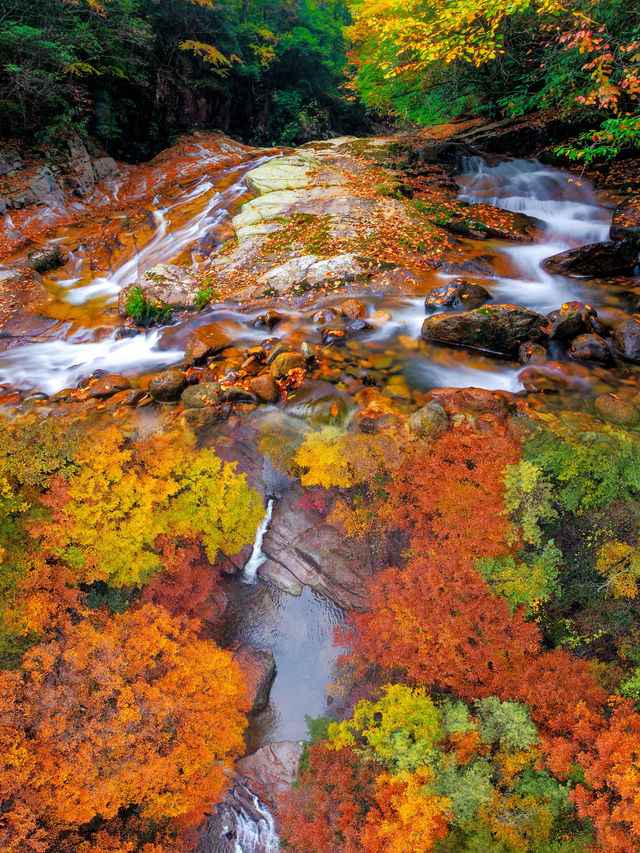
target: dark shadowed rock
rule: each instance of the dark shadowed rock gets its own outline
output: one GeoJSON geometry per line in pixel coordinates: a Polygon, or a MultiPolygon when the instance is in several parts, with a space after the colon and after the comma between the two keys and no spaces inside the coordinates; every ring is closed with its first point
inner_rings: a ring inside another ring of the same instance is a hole
{"type": "Polygon", "coordinates": [[[550,338],[556,340],[567,341],[591,329],[591,318],[596,316],[595,310],[589,306],[576,301],[563,304],[560,309],[550,313],[547,317],[551,325],[550,338]]]}
{"type": "Polygon", "coordinates": [[[563,252],[546,259],[542,264],[544,270],[553,275],[560,275],[572,277],[600,278],[621,275],[632,275],[638,263],[638,248],[631,246],[627,241],[608,241],[600,243],[591,244],[563,252]]]}
{"type": "Polygon", "coordinates": [[[68,255],[59,244],[53,243],[44,246],[37,250],[31,255],[30,262],[33,269],[40,273],[43,273],[53,269],[59,268],[67,263],[69,259],[68,255]]]}
{"type": "Polygon", "coordinates": [[[478,307],[490,300],[491,294],[482,286],[467,279],[454,279],[448,284],[434,290],[425,298],[425,311],[432,312],[444,308],[454,310],[466,310],[478,307]]]}
{"type": "Polygon", "coordinates": [[[630,241],[636,248],[640,248],[640,196],[635,195],[618,205],[613,215],[610,230],[610,239],[613,241],[630,241]]]}
{"type": "Polygon", "coordinates": [[[640,362],[640,317],[634,316],[622,321],[616,328],[613,334],[613,342],[616,349],[621,356],[629,361],[640,362]]]}
{"type": "Polygon", "coordinates": [[[270,689],[276,674],[276,666],[273,653],[269,650],[256,648],[236,640],[229,649],[244,674],[247,690],[246,698],[249,702],[252,711],[258,711],[267,706],[270,689]]]}
{"type": "Polygon", "coordinates": [[[152,397],[159,402],[171,402],[179,399],[182,393],[187,386],[187,381],[184,374],[178,370],[166,370],[154,376],[149,383],[148,390],[152,397]]]}
{"type": "Polygon", "coordinates": [[[547,359],[547,351],[543,346],[528,341],[520,345],[518,355],[518,359],[522,365],[535,365],[544,364],[547,359]]]}
{"type": "Polygon", "coordinates": [[[535,342],[543,338],[548,327],[548,320],[543,316],[530,310],[509,304],[498,304],[459,313],[448,313],[426,318],[422,327],[422,336],[429,340],[493,352],[504,355],[517,356],[520,345],[525,341],[535,342]]]}
{"type": "Polygon", "coordinates": [[[586,362],[594,362],[602,364],[608,364],[611,360],[611,353],[605,340],[596,334],[583,334],[576,337],[571,343],[569,351],[569,356],[576,360],[586,362]]]}

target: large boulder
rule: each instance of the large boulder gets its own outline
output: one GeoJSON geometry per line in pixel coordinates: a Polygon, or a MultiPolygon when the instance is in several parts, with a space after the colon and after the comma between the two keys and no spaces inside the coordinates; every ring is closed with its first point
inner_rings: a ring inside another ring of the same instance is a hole
{"type": "Polygon", "coordinates": [[[477,349],[513,357],[517,357],[520,345],[526,341],[536,342],[544,337],[548,329],[548,321],[544,316],[530,310],[510,304],[497,304],[459,313],[444,313],[425,318],[422,328],[422,336],[428,340],[477,349]]]}
{"type": "Polygon", "coordinates": [[[638,248],[623,240],[610,241],[586,245],[557,254],[544,260],[542,264],[544,270],[550,274],[572,277],[599,278],[633,275],[635,269],[638,264],[638,248]]]}
{"type": "Polygon", "coordinates": [[[281,741],[266,745],[254,753],[239,760],[236,765],[237,770],[246,780],[251,789],[264,799],[268,801],[275,802],[290,790],[297,777],[300,758],[302,754],[303,741],[281,741]]]}
{"type": "Polygon", "coordinates": [[[152,268],[146,271],[138,281],[124,288],[119,295],[119,311],[121,316],[126,316],[126,304],[129,293],[133,287],[139,287],[146,299],[152,304],[158,307],[166,306],[176,309],[185,309],[198,310],[197,297],[200,285],[195,275],[185,267],[167,264],[158,264],[152,268]]]}
{"type": "Polygon", "coordinates": [[[274,656],[270,650],[257,648],[237,641],[230,647],[233,657],[240,667],[244,675],[246,686],[246,697],[253,711],[258,711],[264,709],[268,703],[271,686],[276,674],[276,666],[274,656]]]}
{"type": "Polygon", "coordinates": [[[635,195],[618,205],[613,215],[610,230],[610,239],[613,241],[630,241],[636,248],[640,248],[640,196],[635,195]]]}
{"type": "Polygon", "coordinates": [[[51,243],[45,245],[34,251],[30,258],[30,262],[33,269],[40,273],[43,273],[53,269],[59,268],[67,263],[69,259],[68,255],[60,245],[56,243],[51,243]]]}

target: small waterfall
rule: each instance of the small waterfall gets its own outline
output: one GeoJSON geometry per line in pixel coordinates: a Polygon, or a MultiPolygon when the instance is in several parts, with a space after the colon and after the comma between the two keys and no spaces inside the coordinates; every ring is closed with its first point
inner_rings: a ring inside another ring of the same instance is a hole
{"type": "Polygon", "coordinates": [[[274,818],[267,806],[244,784],[238,780],[206,822],[206,826],[198,844],[198,853],[278,853],[280,849],[280,840],[276,830],[274,818]]]}
{"type": "Polygon", "coordinates": [[[263,554],[262,547],[263,540],[273,513],[274,497],[269,497],[267,504],[265,515],[257,530],[254,542],[252,553],[244,568],[242,580],[245,583],[255,583],[259,567],[267,560],[267,555],[263,554]]]}

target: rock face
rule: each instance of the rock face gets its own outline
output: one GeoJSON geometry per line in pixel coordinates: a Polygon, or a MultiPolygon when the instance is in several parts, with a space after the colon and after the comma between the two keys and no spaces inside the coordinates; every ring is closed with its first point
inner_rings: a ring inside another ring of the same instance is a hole
{"type": "Polygon", "coordinates": [[[292,258],[284,263],[271,269],[259,279],[260,286],[266,289],[270,289],[281,293],[299,286],[317,287],[333,281],[348,282],[355,281],[359,276],[371,277],[371,272],[358,259],[353,253],[346,253],[330,258],[320,258],[314,255],[306,255],[292,258]]]}
{"type": "Polygon", "coordinates": [[[483,286],[465,279],[454,279],[448,284],[434,290],[425,298],[425,311],[433,312],[444,308],[454,310],[463,310],[476,308],[490,300],[491,295],[483,286]]]}
{"type": "Polygon", "coordinates": [[[263,551],[269,559],[258,569],[260,577],[292,594],[301,594],[304,584],[329,598],[342,607],[363,607],[366,602],[366,583],[375,570],[375,562],[365,543],[354,540],[346,541],[343,533],[326,522],[326,515],[305,507],[300,490],[293,487],[287,490],[274,510],[271,522],[263,542],[263,551]]]}
{"type": "Polygon", "coordinates": [[[640,317],[632,317],[621,322],[614,331],[613,338],[613,342],[616,349],[621,356],[629,361],[640,362],[640,317]]]}
{"type": "Polygon", "coordinates": [[[640,196],[636,195],[626,200],[619,205],[614,212],[612,219],[610,230],[610,239],[613,241],[630,241],[637,249],[640,238],[640,196]]]}
{"type": "Polygon", "coordinates": [[[528,341],[536,342],[544,337],[548,326],[547,318],[537,313],[517,306],[506,304],[498,304],[465,312],[441,314],[426,318],[422,327],[422,335],[425,339],[454,345],[463,346],[509,356],[516,357],[521,343],[528,341]]]}
{"type": "Polygon", "coordinates": [[[274,802],[283,794],[289,791],[297,776],[299,763],[302,752],[303,741],[282,741],[267,745],[258,750],[253,754],[239,760],[236,765],[238,771],[245,779],[252,790],[268,802],[274,802]]]}
{"type": "Polygon", "coordinates": [[[233,656],[243,672],[247,686],[247,698],[251,706],[251,711],[260,711],[268,704],[270,689],[276,674],[276,666],[274,656],[271,651],[236,642],[229,648],[233,656]]]}
{"type": "Polygon", "coordinates": [[[38,309],[49,301],[50,297],[41,277],[30,265],[10,268],[0,269],[0,347],[4,341],[9,345],[38,336],[55,324],[54,320],[39,316],[38,309]]]}
{"type": "Polygon", "coordinates": [[[545,271],[551,274],[572,277],[602,278],[610,276],[627,275],[633,275],[634,271],[638,264],[638,248],[632,246],[629,242],[620,240],[591,244],[563,252],[546,259],[542,265],[545,271]]]}
{"type": "Polygon", "coordinates": [[[119,312],[121,316],[126,316],[126,302],[131,289],[136,286],[140,288],[145,298],[158,307],[166,306],[176,309],[197,309],[197,297],[199,286],[197,279],[187,268],[181,266],[166,264],[158,264],[152,268],[146,271],[137,282],[124,288],[119,295],[119,312]]]}

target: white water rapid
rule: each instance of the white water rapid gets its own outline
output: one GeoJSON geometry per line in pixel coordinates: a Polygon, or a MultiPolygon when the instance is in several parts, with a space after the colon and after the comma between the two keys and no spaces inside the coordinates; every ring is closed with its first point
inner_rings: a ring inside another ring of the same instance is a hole
{"type": "Polygon", "coordinates": [[[242,579],[243,583],[255,583],[257,579],[257,574],[259,567],[269,558],[262,552],[262,544],[272,516],[275,498],[269,497],[266,508],[265,515],[258,528],[255,536],[252,553],[243,570],[242,579]]]}

